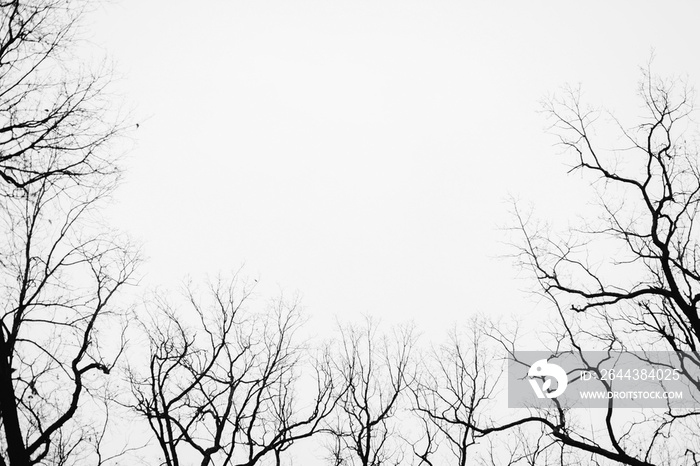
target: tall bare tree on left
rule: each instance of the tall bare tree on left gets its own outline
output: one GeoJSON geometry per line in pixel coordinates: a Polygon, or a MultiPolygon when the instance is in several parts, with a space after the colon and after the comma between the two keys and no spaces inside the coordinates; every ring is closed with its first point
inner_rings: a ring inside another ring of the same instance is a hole
{"type": "Polygon", "coordinates": [[[101,375],[109,373],[124,344],[120,334],[104,332],[105,318],[117,312],[115,294],[132,276],[138,258],[125,240],[104,228],[95,210],[116,185],[118,171],[111,143],[122,127],[108,106],[108,96],[104,91],[109,79],[108,73],[87,69],[75,59],[76,29],[87,2],[66,0],[0,1],[0,236],[0,421],[0,466],[21,466],[75,463],[99,443],[82,413],[93,391],[104,387],[101,375]]]}

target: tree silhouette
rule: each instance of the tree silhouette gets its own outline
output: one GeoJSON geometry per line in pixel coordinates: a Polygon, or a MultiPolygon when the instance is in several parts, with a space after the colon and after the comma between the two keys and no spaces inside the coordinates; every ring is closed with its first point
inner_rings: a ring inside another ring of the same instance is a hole
{"type": "Polygon", "coordinates": [[[130,281],[138,260],[128,241],[103,226],[96,215],[102,201],[112,193],[119,174],[110,145],[120,130],[108,110],[109,98],[105,91],[109,76],[101,70],[91,70],[72,56],[76,30],[87,3],[64,0],[30,0],[0,2],[0,236],[0,287],[3,299],[0,319],[0,465],[63,464],[97,453],[105,429],[98,427],[86,406],[105,386],[99,374],[109,374],[125,343],[120,332],[105,332],[105,322],[121,308],[114,302],[117,291],[130,281]]]}
{"type": "Polygon", "coordinates": [[[330,415],[338,399],[327,360],[321,358],[313,364],[314,380],[305,382],[305,397],[298,394],[301,368],[311,369],[308,349],[298,343],[296,335],[303,320],[297,305],[278,302],[269,312],[253,313],[246,307],[250,291],[234,279],[227,283],[220,280],[202,295],[188,287],[186,306],[174,306],[160,296],[149,308],[150,321],[143,322],[148,342],[147,368],[134,367],[129,378],[135,400],[133,408],[147,420],[163,454],[163,464],[174,466],[183,464],[193,453],[202,466],[210,464],[252,466],[271,457],[279,466],[283,452],[295,443],[320,433],[323,420],[330,415]],[[194,316],[194,322],[187,323],[187,315],[194,316]]]}
{"type": "Polygon", "coordinates": [[[470,464],[470,453],[479,442],[481,435],[471,427],[479,422],[478,416],[482,414],[485,406],[495,394],[497,382],[502,376],[493,370],[497,361],[492,348],[488,348],[490,342],[484,324],[477,319],[471,319],[468,330],[455,327],[445,342],[439,345],[424,359],[419,367],[417,379],[411,385],[413,410],[421,420],[421,438],[412,445],[414,454],[419,461],[418,465],[452,464],[463,466],[470,464]]]}
{"type": "Polygon", "coordinates": [[[404,459],[402,443],[397,426],[396,413],[404,403],[404,394],[412,378],[411,353],[415,344],[415,337],[412,328],[400,328],[392,335],[379,334],[378,324],[368,317],[362,326],[340,326],[340,340],[332,358],[334,378],[342,383],[343,391],[339,403],[336,417],[329,427],[333,440],[330,451],[333,464],[372,466],[401,464],[404,459]]]}
{"type": "Polygon", "coordinates": [[[25,188],[44,179],[67,178],[82,184],[100,184],[102,175],[117,173],[113,155],[109,150],[109,144],[120,131],[120,126],[109,109],[112,103],[105,89],[109,81],[109,73],[104,66],[88,68],[73,56],[73,49],[77,48],[76,32],[88,2],[69,0],[19,0],[0,3],[0,187],[4,193],[25,188]]]}
{"type": "Polygon", "coordinates": [[[3,236],[6,240],[0,250],[0,285],[3,295],[0,335],[0,419],[2,423],[2,449],[0,464],[25,465],[55,461],[55,456],[69,455],[91,442],[84,420],[73,420],[84,402],[83,397],[90,387],[100,388],[96,373],[109,374],[123,346],[120,334],[106,334],[102,322],[119,309],[113,305],[115,294],[133,275],[138,260],[127,243],[110,231],[102,231],[94,222],[86,223],[99,201],[111,187],[98,190],[64,183],[54,183],[47,178],[30,185],[24,195],[6,198],[0,209],[3,236]]]}
{"type": "MultiPolygon", "coordinates": [[[[562,235],[535,221],[515,204],[517,261],[538,281],[541,294],[551,303],[558,320],[550,342],[552,351],[570,350],[582,355],[584,350],[639,351],[659,350],[679,352],[679,369],[689,385],[699,387],[699,361],[696,354],[700,333],[698,306],[700,302],[700,274],[697,217],[700,194],[699,153],[691,131],[692,98],[687,88],[678,81],[657,78],[646,68],[639,89],[646,117],[630,130],[611,116],[610,121],[619,132],[620,146],[613,147],[595,131],[602,122],[601,113],[584,108],[578,91],[569,89],[563,97],[546,104],[560,142],[576,158],[571,171],[579,173],[595,188],[599,199],[597,219],[589,217],[562,235]]],[[[547,435],[549,448],[559,448],[561,464],[589,461],[599,464],[658,465],[697,464],[699,410],[669,407],[635,415],[622,413],[612,398],[604,410],[592,410],[586,426],[576,412],[552,399],[551,407],[505,422],[483,422],[470,425],[480,436],[530,427],[547,435]]],[[[518,347],[518,339],[495,333],[506,352],[514,355],[518,347]]]]}

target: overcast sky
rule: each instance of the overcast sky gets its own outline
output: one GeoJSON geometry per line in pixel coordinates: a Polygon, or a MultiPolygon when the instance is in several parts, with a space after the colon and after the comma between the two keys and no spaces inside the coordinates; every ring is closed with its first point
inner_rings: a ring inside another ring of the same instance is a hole
{"type": "Polygon", "coordinates": [[[567,167],[540,111],[540,101],[566,84],[582,84],[588,102],[613,109],[624,118],[641,114],[635,94],[640,69],[655,49],[657,73],[689,76],[691,84],[698,82],[699,7],[694,3],[625,2],[307,1],[121,1],[100,8],[91,24],[93,41],[108,51],[123,78],[118,84],[141,127],[133,134],[137,145],[125,162],[126,176],[111,214],[115,224],[142,242],[148,261],[143,268],[147,284],[176,284],[185,277],[238,269],[244,263],[246,274],[261,278],[261,293],[301,292],[305,306],[321,327],[336,315],[374,314],[389,320],[411,318],[428,331],[477,312],[530,314],[533,305],[519,290],[528,284],[516,281],[512,261],[496,258],[505,251],[499,242],[507,239],[498,228],[509,223],[506,198],[511,194],[534,204],[540,216],[566,218],[581,192],[578,178],[566,175],[567,167]]]}

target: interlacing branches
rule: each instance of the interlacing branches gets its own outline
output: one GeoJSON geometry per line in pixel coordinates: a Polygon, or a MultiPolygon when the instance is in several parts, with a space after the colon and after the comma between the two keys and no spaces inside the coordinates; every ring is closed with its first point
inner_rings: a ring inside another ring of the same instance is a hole
{"type": "Polygon", "coordinates": [[[331,412],[337,400],[337,393],[331,377],[328,358],[321,355],[313,365],[296,335],[303,321],[298,306],[281,300],[265,313],[253,313],[247,308],[251,290],[235,278],[227,283],[219,279],[205,294],[196,293],[191,286],[186,291],[186,303],[177,308],[158,295],[148,307],[149,320],[142,322],[148,341],[148,366],[145,371],[136,367],[130,373],[130,382],[135,401],[132,407],[148,421],[163,454],[163,464],[174,466],[181,464],[186,451],[196,451],[199,464],[251,466],[271,457],[279,465],[283,453],[293,444],[310,437],[321,430],[321,423],[331,412]],[[297,387],[303,366],[315,370],[312,396],[300,396],[297,387]]]}

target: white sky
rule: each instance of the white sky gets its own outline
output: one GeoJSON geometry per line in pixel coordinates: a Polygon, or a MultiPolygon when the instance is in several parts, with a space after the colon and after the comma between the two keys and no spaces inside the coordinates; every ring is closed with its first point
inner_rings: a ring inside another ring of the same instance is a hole
{"type": "Polygon", "coordinates": [[[306,1],[120,1],[104,7],[95,14],[93,40],[105,48],[124,77],[118,89],[127,96],[142,126],[134,134],[138,144],[125,164],[127,174],[112,213],[114,223],[142,242],[149,261],[143,266],[147,284],[177,283],[185,276],[237,269],[244,262],[246,274],[261,278],[261,293],[301,292],[305,306],[321,327],[324,318],[368,313],[392,319],[412,318],[428,332],[475,312],[530,314],[533,304],[523,298],[510,261],[496,259],[505,238],[497,227],[508,223],[505,200],[509,193],[536,204],[541,217],[568,216],[567,206],[578,194],[551,136],[547,136],[538,101],[567,83],[582,83],[589,101],[636,116],[635,90],[641,66],[655,48],[657,72],[689,75],[692,83],[700,79],[697,51],[700,43],[699,8],[695,3],[624,2],[306,1]]]}

